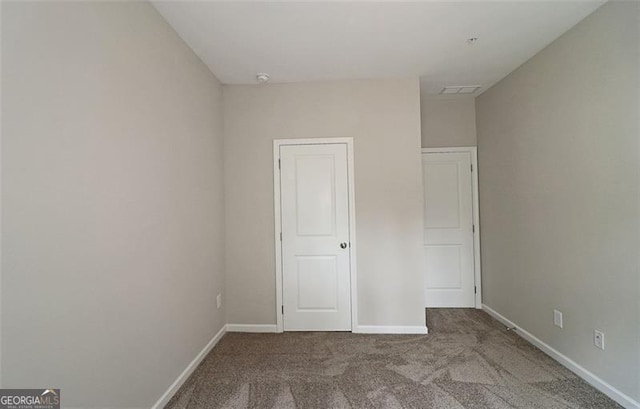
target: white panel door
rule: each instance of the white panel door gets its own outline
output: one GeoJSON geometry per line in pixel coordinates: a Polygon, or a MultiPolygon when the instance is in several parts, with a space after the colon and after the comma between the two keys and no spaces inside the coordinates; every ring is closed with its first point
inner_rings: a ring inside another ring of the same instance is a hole
{"type": "Polygon", "coordinates": [[[349,212],[347,150],[347,144],[320,144],[316,145],[286,145],[280,147],[281,185],[282,261],[284,331],[351,331],[350,260],[349,233],[349,212]]]}
{"type": "Polygon", "coordinates": [[[441,152],[437,153],[422,153],[424,192],[424,252],[426,261],[425,294],[426,307],[475,307],[474,276],[473,208],[473,198],[471,166],[471,154],[467,152],[441,152]]]}

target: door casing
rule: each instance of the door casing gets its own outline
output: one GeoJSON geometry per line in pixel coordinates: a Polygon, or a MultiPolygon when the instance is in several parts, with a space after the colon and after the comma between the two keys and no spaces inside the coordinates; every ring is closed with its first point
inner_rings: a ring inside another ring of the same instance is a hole
{"type": "Polygon", "coordinates": [[[351,315],[351,324],[352,332],[357,332],[357,308],[358,304],[357,293],[356,254],[357,247],[356,242],[355,199],[354,164],[353,137],[337,137],[331,138],[283,139],[277,139],[273,141],[273,162],[274,185],[274,211],[275,225],[274,234],[276,278],[276,332],[283,333],[283,316],[282,312],[283,298],[282,244],[281,239],[282,225],[281,214],[280,157],[280,147],[288,145],[311,145],[334,144],[346,144],[347,150],[347,168],[349,227],[350,257],[349,265],[350,269],[351,315]]]}
{"type": "Polygon", "coordinates": [[[473,236],[474,280],[476,288],[475,299],[475,309],[482,309],[482,296],[481,273],[480,242],[479,200],[478,185],[478,172],[477,147],[472,146],[470,147],[454,147],[432,148],[423,148],[421,153],[439,153],[466,152],[470,153],[471,158],[472,170],[471,174],[472,180],[472,208],[474,229],[473,236]]]}

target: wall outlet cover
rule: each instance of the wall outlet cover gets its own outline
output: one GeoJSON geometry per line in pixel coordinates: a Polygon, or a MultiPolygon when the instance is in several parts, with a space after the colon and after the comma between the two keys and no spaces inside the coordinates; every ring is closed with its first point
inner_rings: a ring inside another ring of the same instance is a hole
{"type": "Polygon", "coordinates": [[[602,350],[604,350],[605,346],[604,341],[605,343],[604,334],[604,333],[598,330],[594,330],[594,345],[598,348],[602,350]]]}
{"type": "Polygon", "coordinates": [[[562,312],[559,311],[554,309],[554,325],[556,325],[558,327],[563,328],[563,316],[562,312]]]}
{"type": "Polygon", "coordinates": [[[216,298],[216,301],[217,309],[220,309],[222,305],[222,303],[221,294],[218,294],[216,298]]]}

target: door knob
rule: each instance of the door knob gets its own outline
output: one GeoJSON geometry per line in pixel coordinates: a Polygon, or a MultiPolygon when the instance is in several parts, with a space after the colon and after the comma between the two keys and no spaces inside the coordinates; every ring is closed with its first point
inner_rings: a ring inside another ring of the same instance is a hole
{"type": "Polygon", "coordinates": [[[347,244],[346,242],[342,242],[340,245],[341,248],[343,249],[347,248],[347,244]]]}

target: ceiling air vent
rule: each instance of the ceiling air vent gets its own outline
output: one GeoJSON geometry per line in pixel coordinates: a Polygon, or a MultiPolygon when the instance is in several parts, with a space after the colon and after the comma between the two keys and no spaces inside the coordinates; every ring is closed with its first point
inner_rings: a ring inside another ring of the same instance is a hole
{"type": "Polygon", "coordinates": [[[473,85],[471,86],[448,86],[444,88],[443,89],[440,93],[441,94],[472,94],[476,92],[482,86],[473,85]]]}

